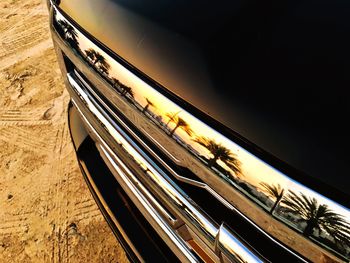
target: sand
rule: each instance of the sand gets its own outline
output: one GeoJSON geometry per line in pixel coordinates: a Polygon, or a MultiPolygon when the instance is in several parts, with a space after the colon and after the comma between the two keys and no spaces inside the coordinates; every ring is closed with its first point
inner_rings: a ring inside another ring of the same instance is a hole
{"type": "Polygon", "coordinates": [[[45,2],[41,0],[0,0],[0,7],[0,262],[127,262],[125,253],[104,220],[87,187],[79,170],[67,127],[67,105],[70,98],[64,88],[50,36],[48,24],[48,13],[45,2]]]}

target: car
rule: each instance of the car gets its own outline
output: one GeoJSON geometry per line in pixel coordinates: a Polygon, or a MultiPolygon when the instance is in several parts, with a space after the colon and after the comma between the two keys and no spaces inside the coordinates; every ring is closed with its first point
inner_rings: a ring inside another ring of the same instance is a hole
{"type": "Polygon", "coordinates": [[[48,4],[50,11],[50,29],[61,70],[71,98],[68,109],[68,124],[81,171],[92,194],[109,225],[133,262],[282,262],[350,262],[349,135],[349,99],[348,94],[350,53],[348,3],[338,0],[317,2],[309,1],[198,1],[77,0],[50,0],[48,4]]]}

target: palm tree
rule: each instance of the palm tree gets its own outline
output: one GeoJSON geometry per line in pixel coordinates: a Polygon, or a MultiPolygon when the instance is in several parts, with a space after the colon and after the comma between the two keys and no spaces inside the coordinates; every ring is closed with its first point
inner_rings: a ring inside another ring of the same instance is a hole
{"type": "Polygon", "coordinates": [[[92,64],[103,72],[107,74],[111,66],[109,64],[104,56],[100,53],[91,48],[87,49],[89,50],[85,50],[85,53],[87,57],[91,60],[92,64]]]}
{"type": "Polygon", "coordinates": [[[63,36],[72,47],[77,49],[79,48],[78,35],[78,34],[74,27],[70,25],[67,21],[63,20],[59,20],[58,23],[59,25],[62,29],[63,36]]]}
{"type": "Polygon", "coordinates": [[[95,55],[96,51],[94,49],[90,48],[87,50],[85,50],[85,53],[88,58],[92,61],[94,61],[95,57],[95,55]]]}
{"type": "Polygon", "coordinates": [[[217,163],[218,160],[220,160],[226,164],[235,174],[241,174],[240,162],[233,153],[229,149],[222,145],[218,143],[217,143],[212,139],[207,138],[202,136],[203,137],[197,137],[194,141],[204,147],[208,149],[213,156],[208,162],[208,165],[210,168],[217,163]]]}
{"type": "Polygon", "coordinates": [[[155,104],[147,98],[145,98],[147,102],[147,103],[144,108],[143,107],[142,113],[144,113],[148,110],[149,106],[155,107],[155,104]]]}
{"type": "Polygon", "coordinates": [[[303,232],[304,236],[308,237],[312,235],[314,230],[318,230],[320,234],[320,232],[325,232],[334,238],[335,242],[342,244],[350,245],[350,226],[349,222],[345,219],[343,215],[338,214],[331,209],[325,204],[319,204],[317,199],[308,197],[302,193],[299,195],[290,190],[288,194],[282,201],[286,206],[287,211],[298,215],[301,217],[300,221],[304,221],[307,224],[303,232]]]}
{"type": "Polygon", "coordinates": [[[108,68],[103,64],[99,64],[98,66],[99,70],[107,75],[108,75],[109,69],[110,68],[108,68]]]}
{"type": "Polygon", "coordinates": [[[284,191],[283,187],[282,189],[280,185],[281,184],[273,185],[269,185],[268,183],[262,182],[260,184],[264,189],[267,194],[271,197],[276,199],[276,200],[273,206],[269,212],[271,214],[273,214],[273,212],[282,199],[284,191]]]}
{"type": "Polygon", "coordinates": [[[166,116],[167,117],[169,118],[168,122],[165,124],[168,126],[170,122],[174,122],[175,124],[176,120],[176,116],[182,111],[179,111],[175,113],[167,113],[166,116]]]}
{"type": "Polygon", "coordinates": [[[70,25],[67,21],[63,20],[59,20],[59,23],[63,30],[65,35],[64,37],[67,38],[77,38],[78,36],[77,32],[76,31],[73,26],[70,25]]]}
{"type": "Polygon", "coordinates": [[[180,128],[184,131],[190,136],[191,136],[193,132],[189,125],[185,120],[180,117],[178,117],[176,116],[174,120],[175,126],[171,132],[169,133],[170,137],[172,137],[175,131],[179,128],[180,128]]]}
{"type": "Polygon", "coordinates": [[[105,66],[106,68],[110,68],[110,66],[107,62],[104,56],[98,52],[96,52],[95,55],[95,59],[93,63],[94,65],[98,65],[97,64],[105,66]]]}
{"type": "Polygon", "coordinates": [[[122,84],[122,86],[121,84],[122,90],[121,95],[124,96],[126,96],[128,94],[132,97],[134,97],[134,92],[131,87],[127,86],[122,84]]]}
{"type": "Polygon", "coordinates": [[[117,87],[119,89],[121,84],[119,80],[113,77],[111,79],[113,88],[117,87]]]}

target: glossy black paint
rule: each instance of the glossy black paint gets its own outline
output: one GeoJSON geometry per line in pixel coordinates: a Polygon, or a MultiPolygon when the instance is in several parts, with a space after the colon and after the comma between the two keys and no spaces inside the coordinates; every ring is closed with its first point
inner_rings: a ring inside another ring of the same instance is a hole
{"type": "Polygon", "coordinates": [[[220,3],[177,1],[175,6],[171,1],[154,2],[148,1],[99,1],[98,4],[87,1],[80,1],[81,8],[78,14],[74,9],[74,3],[67,1],[61,1],[62,8],[89,32],[134,66],[170,90],[260,147],[299,170],[336,187],[344,192],[348,191],[349,180],[347,166],[349,162],[349,140],[347,135],[349,131],[345,124],[349,111],[347,90],[349,61],[348,40],[349,20],[347,14],[348,3],[337,1],[314,2],[310,1],[290,1],[282,3],[275,1],[261,3],[257,1],[225,2],[220,3]],[[91,21],[97,21],[105,31],[99,32],[82,17],[87,15],[91,21]],[[131,34],[123,34],[122,28],[130,30],[131,34]]]}

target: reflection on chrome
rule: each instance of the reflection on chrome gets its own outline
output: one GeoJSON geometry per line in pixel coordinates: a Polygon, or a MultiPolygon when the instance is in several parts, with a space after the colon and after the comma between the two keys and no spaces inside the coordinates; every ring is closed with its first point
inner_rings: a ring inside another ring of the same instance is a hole
{"type": "MultiPolygon", "coordinates": [[[[168,156],[172,156],[175,164],[182,167],[186,167],[199,178],[198,182],[179,174],[175,178],[205,188],[229,207],[237,209],[258,226],[279,241],[312,261],[340,262],[350,260],[350,210],[292,179],[255,156],[228,138],[216,131],[156,90],[123,66],[93,43],[74,26],[56,9],[53,17],[55,30],[80,59],[97,73],[108,85],[100,88],[102,92],[128,119],[132,120],[138,129],[162,146],[168,156]]],[[[201,211],[191,203],[160,175],[157,167],[149,166],[147,161],[124,139],[107,120],[103,123],[105,128],[113,137],[134,159],[144,170],[150,180],[160,188],[151,189],[161,196],[167,196],[167,200],[177,207],[185,222],[196,225],[197,233],[209,236],[212,241],[208,245],[212,246],[218,237],[222,251],[239,252],[225,241],[234,242],[234,238],[229,238],[225,227],[216,227],[222,222],[213,222],[192,211],[201,211]]]]}
{"type": "MultiPolygon", "coordinates": [[[[227,226],[226,227],[224,223],[220,226],[217,236],[217,249],[218,249],[223,252],[225,256],[229,256],[227,258],[233,262],[262,262],[261,260],[257,258],[254,254],[252,254],[250,250],[239,244],[241,243],[237,238],[232,235],[227,226]]],[[[224,261],[223,258],[222,261],[224,261]]]]}
{"type": "MultiPolygon", "coordinates": [[[[145,167],[145,173],[154,179],[155,184],[158,188],[166,193],[168,200],[172,200],[177,204],[180,217],[188,222],[188,226],[197,226],[197,233],[206,240],[212,241],[209,245],[215,250],[217,250],[219,257],[222,252],[224,256],[236,262],[264,262],[250,250],[237,238],[231,233],[223,225],[218,229],[214,223],[196,207],[173,186],[146,160],[142,156],[128,141],[123,135],[118,132],[114,125],[109,122],[105,116],[101,113],[93,99],[89,97],[87,93],[81,88],[74,76],[69,74],[68,81],[76,91],[82,101],[96,118],[100,121],[114,139],[118,141],[120,145],[141,167],[145,167]]],[[[75,105],[91,131],[99,138],[99,142],[102,143],[101,149],[106,157],[118,173],[117,180],[119,181],[121,177],[128,185],[128,189],[134,189],[134,192],[141,191],[145,195],[136,195],[138,202],[144,199],[144,196],[150,197],[151,195],[137,178],[130,172],[128,173],[129,177],[124,176],[125,174],[119,166],[123,166],[125,170],[129,170],[100,136],[82,113],[77,103],[73,100],[75,105]],[[131,178],[134,182],[134,185],[130,180],[131,178]],[[117,165],[115,160],[119,160],[117,165]]],[[[178,243],[177,247],[183,248],[181,252],[185,255],[187,260],[194,261],[187,251],[174,234],[169,234],[170,231],[164,226],[164,230],[174,243],[178,243]]],[[[156,218],[154,211],[148,206],[146,210],[156,218]]],[[[153,197],[151,197],[152,204],[157,203],[153,197]]],[[[165,224],[157,223],[162,226],[165,224]]],[[[144,204],[142,205],[145,207],[148,205],[144,204]]]]}

